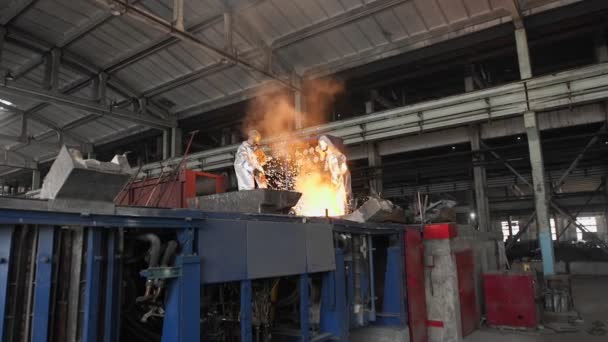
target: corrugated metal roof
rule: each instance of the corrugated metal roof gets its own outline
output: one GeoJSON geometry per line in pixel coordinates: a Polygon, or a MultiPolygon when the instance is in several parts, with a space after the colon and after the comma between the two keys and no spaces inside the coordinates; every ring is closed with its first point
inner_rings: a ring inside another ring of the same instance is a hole
{"type": "MultiPolygon", "coordinates": [[[[274,54],[299,73],[312,72],[330,66],[346,67],[364,63],[376,54],[411,46],[424,46],[419,40],[433,37],[434,32],[444,33],[454,27],[466,27],[468,23],[496,25],[492,20],[505,17],[508,13],[500,8],[500,0],[191,0],[185,0],[185,27],[192,29],[194,36],[221,49],[225,44],[223,13],[227,4],[233,9],[235,26],[233,46],[238,55],[260,65],[264,65],[264,51],[273,48],[274,54]]],[[[53,46],[62,47],[71,59],[69,67],[62,65],[59,76],[59,89],[65,89],[80,84],[70,95],[91,100],[92,80],[97,72],[110,70],[111,87],[107,89],[108,102],[122,102],[126,97],[150,94],[152,100],[167,100],[175,104],[165,110],[174,114],[201,105],[211,104],[253,89],[268,78],[239,66],[221,67],[220,58],[214,53],[189,43],[179,41],[150,24],[127,15],[112,16],[101,0],[37,0],[30,6],[22,6],[25,0],[0,2],[1,20],[9,23],[7,30],[16,29],[36,39],[35,47],[42,44],[45,56],[53,46]]],[[[135,131],[139,125],[108,117],[98,118],[83,110],[65,106],[43,106],[37,114],[57,127],[66,127],[93,142],[102,141],[135,131]]],[[[1,68],[16,72],[31,69],[17,80],[18,85],[34,88],[40,86],[45,76],[41,51],[34,51],[14,39],[4,43],[1,68]]],[[[136,4],[160,17],[171,20],[173,0],[138,0],[136,4]]],[[[13,114],[0,112],[0,134],[20,135],[20,119],[13,114]]],[[[25,112],[41,103],[29,98],[9,97],[9,101],[25,112]]],[[[29,126],[28,135],[48,134],[50,128],[33,121],[29,126]]],[[[26,155],[36,158],[49,151],[30,146],[18,148],[26,155]]],[[[541,0],[533,2],[534,6],[545,5],[558,0],[541,0]]]]}

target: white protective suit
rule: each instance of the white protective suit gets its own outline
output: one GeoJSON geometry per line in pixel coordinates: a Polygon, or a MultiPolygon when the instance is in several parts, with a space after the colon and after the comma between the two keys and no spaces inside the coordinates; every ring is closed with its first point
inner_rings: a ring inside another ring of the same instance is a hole
{"type": "Polygon", "coordinates": [[[254,176],[254,170],[258,169],[263,175],[264,171],[255,153],[257,147],[253,145],[248,141],[244,141],[239,147],[235,156],[234,166],[238,184],[238,190],[251,190],[255,189],[255,184],[257,183],[259,188],[266,188],[267,184],[254,176]]]}
{"type": "Polygon", "coordinates": [[[347,203],[349,202],[352,196],[351,175],[347,165],[347,157],[338,149],[335,146],[329,138],[325,136],[320,136],[319,142],[323,141],[327,146],[325,161],[325,169],[330,172],[333,183],[337,186],[339,190],[345,194],[347,203]]]}

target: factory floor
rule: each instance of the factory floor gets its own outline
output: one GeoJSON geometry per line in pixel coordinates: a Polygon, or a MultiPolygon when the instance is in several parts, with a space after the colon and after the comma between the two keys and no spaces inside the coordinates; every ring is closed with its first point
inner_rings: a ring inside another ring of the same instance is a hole
{"type": "Polygon", "coordinates": [[[547,329],[531,332],[515,332],[501,331],[496,329],[484,328],[465,338],[463,342],[568,342],[572,341],[581,342],[608,342],[608,277],[579,277],[572,279],[572,290],[576,309],[580,314],[584,322],[575,326],[578,330],[577,332],[561,333],[555,333],[553,330],[547,329]]]}

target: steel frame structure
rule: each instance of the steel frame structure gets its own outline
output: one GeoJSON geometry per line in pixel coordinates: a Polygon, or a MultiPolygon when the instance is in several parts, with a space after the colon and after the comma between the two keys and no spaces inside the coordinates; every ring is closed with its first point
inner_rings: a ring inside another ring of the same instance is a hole
{"type": "MultiPolygon", "coordinates": [[[[500,86],[413,105],[396,108],[372,114],[307,128],[297,131],[295,135],[301,137],[307,137],[325,134],[336,136],[344,139],[344,143],[351,146],[366,142],[385,140],[401,136],[418,134],[429,131],[479,123],[485,123],[508,118],[521,117],[526,111],[544,112],[561,108],[577,106],[600,101],[608,97],[608,64],[604,63],[550,75],[537,77],[500,86]]],[[[206,170],[215,170],[231,166],[237,146],[233,145],[209,150],[188,155],[188,166],[192,168],[200,167],[206,170]]],[[[142,173],[157,174],[162,167],[158,162],[143,166],[142,173]]],[[[179,159],[172,159],[162,164],[176,164],[179,159]]]]}
{"type": "MultiPolygon", "coordinates": [[[[85,266],[83,316],[81,338],[82,342],[111,342],[118,341],[120,325],[119,285],[121,277],[118,244],[119,230],[127,228],[173,230],[177,235],[181,249],[174,266],[180,268],[181,275],[168,283],[162,334],[162,342],[201,341],[200,313],[201,287],[201,258],[197,252],[197,230],[204,229],[207,220],[267,220],[286,223],[300,222],[301,218],[267,215],[211,213],[185,209],[171,210],[167,209],[116,207],[113,214],[96,213],[94,208],[66,206],[65,211],[50,210],[48,201],[8,198],[0,198],[0,316],[4,317],[8,303],[9,268],[12,264],[12,247],[19,231],[31,226],[36,233],[37,248],[34,261],[35,272],[31,275],[34,286],[31,330],[33,342],[45,342],[49,340],[52,299],[53,269],[60,262],[52,259],[59,226],[83,227],[82,243],[86,245],[87,252],[82,262],[85,266]]],[[[308,286],[310,277],[307,273],[299,275],[301,317],[300,334],[302,341],[348,341],[350,299],[345,296],[347,283],[354,275],[345,274],[346,266],[342,250],[335,249],[337,271],[322,273],[322,290],[321,333],[312,335],[308,315],[310,303],[308,286]]],[[[407,322],[404,282],[385,284],[387,313],[377,313],[379,324],[405,326],[407,322]]],[[[338,220],[309,218],[310,223],[331,221],[336,232],[361,234],[369,240],[375,235],[398,235],[403,242],[403,225],[361,224],[338,220]]],[[[241,333],[243,342],[252,342],[252,279],[240,280],[241,298],[241,333]]],[[[389,250],[386,279],[404,280],[403,251],[405,244],[389,250]]],[[[4,336],[9,329],[5,324],[6,319],[0,319],[0,336],[4,336]]],[[[72,336],[77,339],[76,328],[72,327],[72,336]]]]}

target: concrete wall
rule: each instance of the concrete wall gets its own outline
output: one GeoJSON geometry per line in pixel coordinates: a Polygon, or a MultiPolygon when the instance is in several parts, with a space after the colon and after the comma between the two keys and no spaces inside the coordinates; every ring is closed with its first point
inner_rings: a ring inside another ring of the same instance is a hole
{"type": "Polygon", "coordinates": [[[483,316],[483,297],[482,276],[484,272],[496,270],[502,265],[500,255],[505,250],[498,247],[503,245],[500,233],[479,232],[468,226],[458,226],[458,237],[453,239],[435,240],[424,240],[426,262],[425,273],[427,308],[427,315],[429,320],[442,322],[444,327],[429,327],[429,342],[457,342],[462,341],[460,305],[457,270],[454,253],[463,250],[470,248],[473,252],[475,267],[475,290],[478,302],[478,310],[483,316]]]}

